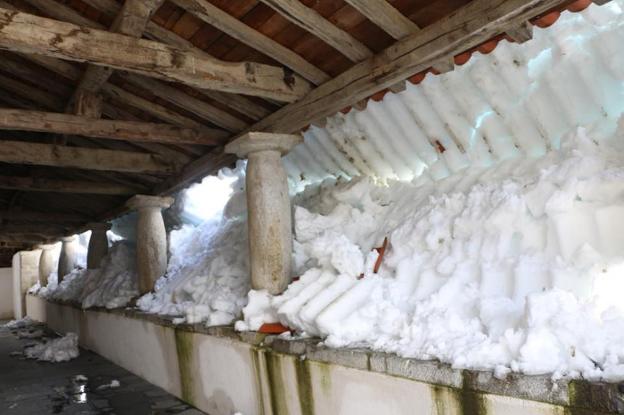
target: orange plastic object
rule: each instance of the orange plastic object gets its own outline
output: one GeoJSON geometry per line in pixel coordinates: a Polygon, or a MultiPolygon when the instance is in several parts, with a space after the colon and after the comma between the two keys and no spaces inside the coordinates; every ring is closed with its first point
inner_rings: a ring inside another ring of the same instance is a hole
{"type": "Polygon", "coordinates": [[[280,334],[282,333],[292,331],[287,327],[286,327],[279,323],[264,323],[260,328],[258,331],[259,333],[270,334],[280,334]]]}
{"type": "Polygon", "coordinates": [[[387,248],[388,242],[388,238],[386,237],[385,236],[382,246],[378,248],[375,248],[379,254],[374,266],[373,272],[376,273],[378,272],[382,262],[385,253],[387,248]]]}

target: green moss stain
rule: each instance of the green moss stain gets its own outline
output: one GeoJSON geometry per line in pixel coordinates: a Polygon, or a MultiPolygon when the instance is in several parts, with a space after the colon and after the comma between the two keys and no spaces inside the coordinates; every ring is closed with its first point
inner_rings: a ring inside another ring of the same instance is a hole
{"type": "Polygon", "coordinates": [[[468,372],[464,371],[463,374],[463,384],[461,389],[457,391],[457,399],[462,415],[486,415],[487,411],[486,404],[483,395],[475,392],[469,389],[467,380],[468,372]]]}
{"type": "Polygon", "coordinates": [[[279,355],[272,353],[264,353],[265,360],[270,392],[269,394],[272,412],[273,415],[288,415],[288,409],[285,394],[286,389],[282,373],[282,365],[279,355]]]}
{"type": "Polygon", "coordinates": [[[193,357],[193,333],[180,330],[175,330],[176,350],[178,359],[181,385],[182,399],[187,402],[192,404],[194,402],[193,383],[193,378],[192,371],[194,366],[193,357]]]}
{"type": "Polygon", "coordinates": [[[310,373],[310,363],[297,357],[294,359],[297,382],[297,386],[300,409],[302,415],[314,415],[314,402],[312,381],[310,373]]]}
{"type": "Polygon", "coordinates": [[[433,400],[433,404],[432,413],[435,413],[437,415],[445,415],[452,414],[455,407],[459,405],[456,392],[448,388],[435,385],[431,385],[431,391],[433,400]]]}
{"type": "Polygon", "coordinates": [[[325,363],[316,362],[315,364],[320,372],[320,382],[322,390],[325,395],[330,395],[332,386],[331,383],[331,379],[330,366],[325,363]]]}
{"type": "Polygon", "coordinates": [[[260,349],[256,347],[252,347],[250,350],[251,359],[254,371],[255,380],[256,384],[257,392],[260,402],[260,413],[264,412],[263,411],[264,405],[264,396],[262,388],[262,368],[260,364],[260,354],[264,352],[260,349]]]}

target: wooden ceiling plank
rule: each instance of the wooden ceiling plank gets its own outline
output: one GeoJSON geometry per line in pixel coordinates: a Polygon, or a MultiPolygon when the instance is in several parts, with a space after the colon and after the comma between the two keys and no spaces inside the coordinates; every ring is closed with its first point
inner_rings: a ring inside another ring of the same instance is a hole
{"type": "Polygon", "coordinates": [[[420,30],[418,26],[394,7],[386,0],[344,0],[348,3],[368,19],[397,40],[401,39],[420,30]]]}
{"type": "Polygon", "coordinates": [[[41,54],[68,60],[83,61],[103,66],[140,73],[145,75],[184,83],[195,87],[261,96],[287,102],[299,99],[309,91],[309,84],[296,75],[290,76],[282,68],[250,62],[235,63],[225,62],[168,46],[162,43],[129,37],[20,12],[0,8],[0,47],[12,51],[29,54],[41,54]]]}
{"type": "Polygon", "coordinates": [[[323,83],[330,79],[329,75],[319,69],[291,50],[287,48],[260,32],[252,28],[206,0],[174,0],[172,2],[210,25],[258,51],[276,60],[316,85],[323,83]]]}
{"type": "Polygon", "coordinates": [[[213,130],[205,128],[197,129],[165,124],[115,120],[95,119],[83,116],[59,113],[10,109],[0,109],[0,130],[11,130],[32,131],[83,136],[117,140],[162,143],[207,145],[212,146],[222,144],[222,140],[214,138],[213,130]]]}
{"type": "Polygon", "coordinates": [[[260,0],[293,23],[319,38],[331,46],[354,62],[360,62],[372,56],[373,52],[363,44],[348,33],[333,24],[313,9],[306,6],[298,0],[260,0]]]}
{"type": "Polygon", "coordinates": [[[4,140],[1,141],[2,149],[0,153],[0,162],[16,164],[41,165],[47,166],[76,168],[80,169],[161,174],[173,174],[173,168],[158,158],[146,153],[140,153],[76,147],[71,147],[48,144],[4,140]]]}

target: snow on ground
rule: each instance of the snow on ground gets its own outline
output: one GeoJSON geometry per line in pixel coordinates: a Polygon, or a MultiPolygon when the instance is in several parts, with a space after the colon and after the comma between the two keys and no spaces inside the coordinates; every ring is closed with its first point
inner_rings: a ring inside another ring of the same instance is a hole
{"type": "Polygon", "coordinates": [[[45,342],[41,342],[33,346],[24,349],[24,356],[28,358],[35,359],[42,361],[57,362],[69,361],[79,356],[78,337],[75,333],[69,333],[62,337],[45,342]]]}
{"type": "MultiPolygon", "coordinates": [[[[205,322],[209,325],[230,324],[240,315],[242,308],[246,303],[246,295],[250,287],[247,260],[248,253],[246,207],[244,188],[244,163],[240,162],[234,170],[224,169],[220,172],[218,181],[213,177],[206,181],[199,186],[202,191],[204,203],[208,203],[206,195],[216,195],[206,209],[209,218],[196,227],[189,225],[171,233],[170,242],[171,255],[167,275],[158,281],[155,293],[144,295],[137,304],[142,310],[154,313],[173,315],[184,315],[183,319],[175,319],[177,323],[185,322],[190,323],[205,322]]],[[[201,212],[193,202],[193,198],[189,198],[190,213],[197,218],[201,212]]]]}
{"type": "Polygon", "coordinates": [[[70,274],[66,275],[60,285],[56,287],[49,285],[46,291],[40,293],[43,297],[61,301],[73,301],[80,302],[84,308],[96,306],[114,308],[124,306],[134,297],[138,295],[136,268],[135,249],[133,244],[126,242],[117,242],[111,247],[100,268],[92,270],[78,268],[73,270],[70,274]]]}
{"type": "Polygon", "coordinates": [[[364,346],[409,357],[441,360],[462,368],[493,369],[500,375],[514,370],[530,374],[550,373],[589,378],[624,379],[624,307],[618,295],[624,285],[624,130],[610,141],[594,141],[583,128],[565,139],[562,151],[554,151],[539,159],[514,159],[488,169],[475,169],[437,182],[423,176],[412,182],[377,186],[368,178],[345,183],[326,183],[302,196],[303,204],[295,208],[295,262],[302,278],[292,283],[283,295],[271,298],[262,292],[250,292],[244,320],[237,323],[237,329],[258,329],[261,323],[278,321],[303,334],[322,337],[332,347],[364,346]],[[370,249],[381,245],[386,236],[390,245],[377,275],[372,270],[378,254],[370,249]]]}

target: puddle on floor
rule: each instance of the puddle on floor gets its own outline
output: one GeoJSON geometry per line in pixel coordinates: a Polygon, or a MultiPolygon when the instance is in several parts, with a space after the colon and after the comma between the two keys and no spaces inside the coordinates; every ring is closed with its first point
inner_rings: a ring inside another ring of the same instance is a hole
{"type": "Polygon", "coordinates": [[[89,384],[89,379],[82,375],[72,376],[67,385],[54,388],[56,395],[51,397],[52,405],[52,414],[61,414],[66,407],[74,405],[84,405],[86,411],[91,414],[104,414],[108,413],[112,410],[107,403],[106,398],[99,396],[95,393],[96,388],[89,384]],[[97,401],[101,408],[95,408],[90,404],[97,401]]]}

